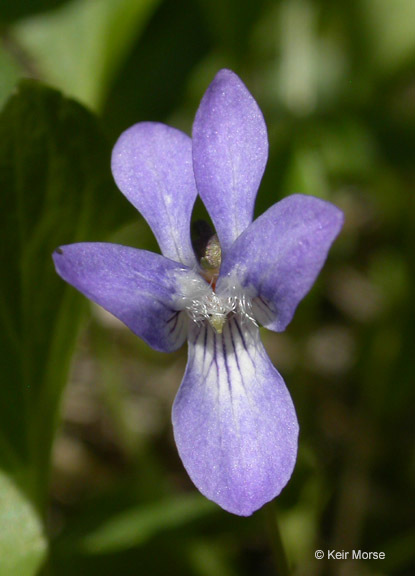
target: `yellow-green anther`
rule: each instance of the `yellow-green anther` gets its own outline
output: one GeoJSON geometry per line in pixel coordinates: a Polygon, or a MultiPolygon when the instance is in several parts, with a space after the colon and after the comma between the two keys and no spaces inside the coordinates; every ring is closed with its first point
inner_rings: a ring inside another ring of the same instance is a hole
{"type": "Polygon", "coordinates": [[[221,264],[221,248],[218,237],[215,233],[207,242],[204,255],[201,258],[200,263],[202,267],[207,270],[219,269],[221,264]]]}
{"type": "Polygon", "coordinates": [[[209,317],[209,322],[217,334],[221,334],[226,320],[226,316],[222,314],[223,315],[213,315],[209,317]]]}

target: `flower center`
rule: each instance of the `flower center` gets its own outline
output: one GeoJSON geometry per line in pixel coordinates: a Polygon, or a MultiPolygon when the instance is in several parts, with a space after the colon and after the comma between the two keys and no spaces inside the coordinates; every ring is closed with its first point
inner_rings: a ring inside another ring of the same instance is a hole
{"type": "Polygon", "coordinates": [[[200,325],[207,320],[217,334],[221,334],[225,323],[232,316],[237,315],[240,319],[249,321],[256,324],[252,311],[252,304],[250,298],[242,292],[230,278],[226,282],[222,282],[222,288],[220,293],[215,292],[211,284],[208,284],[204,278],[197,273],[192,277],[178,277],[179,287],[178,307],[186,312],[193,322],[200,325]]]}
{"type": "Polygon", "coordinates": [[[178,284],[177,307],[181,310],[185,310],[192,321],[199,325],[207,321],[218,335],[222,333],[223,327],[228,318],[236,315],[243,320],[245,319],[256,324],[252,311],[251,300],[243,292],[238,283],[231,278],[221,279],[219,292],[216,287],[222,260],[221,247],[217,236],[211,226],[203,220],[198,220],[192,224],[192,243],[200,268],[192,274],[178,275],[176,279],[178,284]]]}

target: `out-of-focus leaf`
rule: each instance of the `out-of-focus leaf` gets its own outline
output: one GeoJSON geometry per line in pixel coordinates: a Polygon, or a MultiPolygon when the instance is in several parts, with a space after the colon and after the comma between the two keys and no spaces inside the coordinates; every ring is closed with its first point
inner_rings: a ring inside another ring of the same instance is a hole
{"type": "Polygon", "coordinates": [[[94,108],[99,108],[108,86],[120,63],[128,52],[132,44],[144,26],[149,16],[160,0],[120,0],[116,2],[112,0],[76,0],[56,11],[19,23],[13,30],[14,35],[19,43],[32,55],[43,78],[69,95],[94,108]]]}
{"type": "Polygon", "coordinates": [[[3,47],[7,39],[3,38],[2,47],[0,44],[0,107],[2,106],[10,95],[21,73],[19,66],[14,60],[10,53],[3,47]]]}
{"type": "MultiPolygon", "coordinates": [[[[142,36],[137,40],[130,54],[111,87],[104,109],[104,117],[107,125],[116,137],[123,129],[140,120],[161,120],[172,113],[182,101],[183,95],[187,89],[187,83],[194,69],[207,54],[210,45],[204,21],[197,2],[190,0],[165,0],[153,16],[142,36]]],[[[188,125],[186,117],[184,129],[189,130],[197,105],[193,105],[188,125]]]]}
{"type": "Polygon", "coordinates": [[[197,576],[235,576],[238,572],[234,570],[231,563],[229,550],[225,542],[217,542],[207,541],[202,538],[198,541],[189,542],[188,553],[191,562],[194,567],[194,571],[197,576]]]}
{"type": "Polygon", "coordinates": [[[415,8],[413,0],[396,0],[392,3],[387,0],[360,0],[360,8],[363,16],[362,23],[367,36],[369,63],[382,73],[388,73],[413,60],[415,53],[415,8]]]}
{"type": "Polygon", "coordinates": [[[1,4],[0,17],[0,23],[6,23],[21,18],[30,16],[33,14],[53,9],[69,0],[3,0],[1,4]]]}
{"type": "Polygon", "coordinates": [[[317,47],[316,22],[317,16],[315,4],[302,0],[293,0],[292,2],[282,3],[280,14],[280,26],[281,58],[278,79],[280,98],[289,109],[298,114],[306,114],[313,110],[316,104],[317,92],[317,79],[316,72],[317,47]]]}
{"type": "Polygon", "coordinates": [[[268,102],[270,107],[281,105],[296,116],[301,118],[310,115],[318,108],[330,105],[341,94],[345,84],[345,75],[347,71],[347,58],[337,34],[335,20],[328,10],[324,10],[324,23],[321,17],[322,13],[317,2],[306,0],[293,0],[289,2],[277,3],[273,11],[260,24],[259,42],[263,43],[263,50],[273,53],[274,58],[267,63],[266,89],[263,96],[264,102],[268,102]],[[277,49],[279,57],[274,57],[277,49]]]}
{"type": "Polygon", "coordinates": [[[115,552],[144,544],[152,537],[163,531],[176,529],[188,523],[215,511],[215,505],[198,494],[194,494],[184,497],[155,503],[151,505],[133,508],[108,519],[83,539],[81,543],[82,550],[91,554],[115,552]]]}
{"type": "Polygon", "coordinates": [[[47,490],[50,449],[54,434],[60,398],[63,389],[79,323],[82,299],[58,278],[53,268],[51,253],[58,245],[79,240],[98,240],[120,216],[123,204],[111,180],[109,165],[109,151],[94,118],[78,104],[64,98],[57,92],[31,81],[24,81],[5,107],[0,118],[0,268],[3,274],[0,289],[0,465],[10,468],[22,466],[31,470],[29,489],[39,506],[47,490]]]}
{"type": "Polygon", "coordinates": [[[203,10],[210,34],[214,39],[216,45],[222,46],[228,51],[232,53],[232,60],[241,61],[245,58],[250,44],[252,28],[254,28],[261,13],[267,3],[266,0],[258,0],[254,2],[240,2],[240,0],[197,0],[203,10]]]}
{"type": "Polygon", "coordinates": [[[298,193],[313,195],[319,197],[324,198],[328,196],[328,188],[327,173],[322,160],[321,154],[317,151],[310,149],[301,149],[299,146],[294,152],[291,165],[288,171],[286,189],[298,193]]]}
{"type": "Polygon", "coordinates": [[[43,532],[41,522],[31,504],[8,476],[0,472],[0,576],[34,576],[45,558],[47,545],[43,532]]]}
{"type": "Polygon", "coordinates": [[[403,569],[407,569],[409,574],[415,562],[415,554],[413,544],[415,540],[415,530],[413,530],[395,536],[385,543],[380,547],[385,553],[384,570],[392,574],[402,573],[403,569]]]}

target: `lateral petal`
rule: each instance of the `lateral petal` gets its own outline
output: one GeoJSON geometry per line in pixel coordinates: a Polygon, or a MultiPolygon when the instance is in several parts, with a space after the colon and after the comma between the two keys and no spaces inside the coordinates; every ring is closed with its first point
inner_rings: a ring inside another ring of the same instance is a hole
{"type": "Polygon", "coordinates": [[[222,265],[220,277],[217,286],[219,291],[222,283],[234,277],[252,299],[255,318],[263,325],[269,329],[282,332],[291,320],[298,304],[311,288],[325,261],[329,250],[343,224],[343,213],[332,204],[314,197],[302,195],[291,195],[274,205],[252,223],[246,231],[239,237],[226,255],[222,265]]]}
{"type": "Polygon", "coordinates": [[[251,322],[241,322],[234,317],[225,323],[222,334],[217,334],[207,324],[199,328],[194,324],[189,339],[189,355],[186,373],[174,403],[172,416],[176,443],[185,468],[198,489],[208,498],[214,501],[227,511],[244,516],[248,516],[279,494],[290,478],[295,464],[297,451],[298,424],[293,403],[282,378],[272,364],[260,340],[258,328],[251,322]]]}
{"type": "Polygon", "coordinates": [[[90,299],[100,305],[122,321],[137,335],[153,348],[160,351],[168,352],[178,349],[183,343],[187,334],[187,318],[177,309],[176,276],[186,274],[186,268],[158,254],[114,244],[102,243],[79,243],[60,247],[54,252],[53,257],[57,273],[66,281],[90,299]]]}

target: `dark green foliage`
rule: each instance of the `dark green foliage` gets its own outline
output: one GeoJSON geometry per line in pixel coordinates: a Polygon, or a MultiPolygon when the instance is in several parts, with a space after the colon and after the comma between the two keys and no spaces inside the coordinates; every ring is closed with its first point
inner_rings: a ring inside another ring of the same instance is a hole
{"type": "Polygon", "coordinates": [[[69,0],[4,0],[1,5],[0,14],[0,23],[3,24],[15,20],[53,9],[67,2],[69,0]]]}
{"type": "Polygon", "coordinates": [[[119,216],[116,199],[109,210],[108,197],[115,195],[108,168],[109,151],[93,117],[75,102],[65,99],[57,92],[32,81],[24,81],[2,111],[0,122],[1,253],[0,260],[2,275],[0,300],[1,304],[0,358],[1,374],[0,399],[0,461],[4,471],[16,477],[42,515],[47,497],[50,453],[58,419],[61,392],[65,383],[79,325],[82,301],[74,292],[66,288],[56,277],[51,257],[53,250],[61,244],[87,238],[94,222],[94,237],[107,233],[119,216]]]}
{"type": "MultiPolygon", "coordinates": [[[[243,78],[264,112],[270,136],[270,157],[256,205],[257,215],[290,192],[313,194],[330,200],[345,210],[346,224],[316,285],[284,334],[263,334],[271,357],[290,387],[301,426],[299,459],[292,479],[277,501],[281,530],[290,563],[302,574],[335,575],[347,569],[337,561],[315,561],[314,549],[385,551],[385,561],[354,561],[349,574],[413,575],[413,421],[415,357],[415,114],[414,101],[415,24],[413,0],[339,0],[236,1],[140,0],[65,2],[45,1],[1,3],[0,99],[10,96],[0,118],[0,576],[122,576],[133,575],[238,576],[274,574],[271,549],[276,545],[261,511],[247,520],[228,515],[196,493],[181,465],[172,438],[168,414],[185,366],[185,350],[169,356],[156,353],[96,310],[81,324],[86,301],[56,276],[50,255],[59,244],[108,240],[148,249],[157,249],[147,226],[116,189],[110,173],[110,148],[124,127],[142,120],[164,121],[189,132],[200,97],[219,68],[230,67],[243,78]],[[77,96],[100,115],[100,119],[57,90],[77,96]],[[33,75],[37,80],[23,80],[11,96],[13,78],[33,75]]],[[[194,220],[208,216],[197,202],[194,220]]]]}

